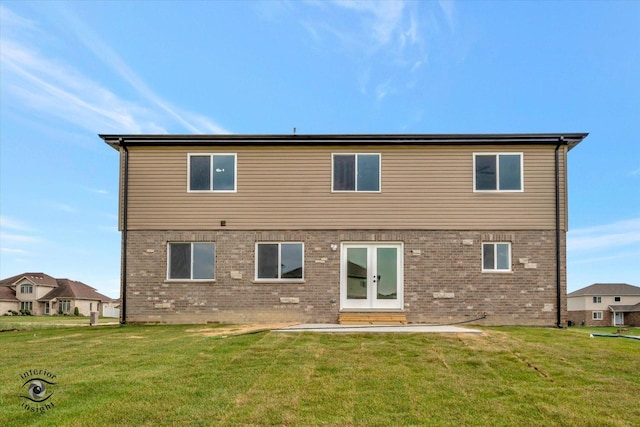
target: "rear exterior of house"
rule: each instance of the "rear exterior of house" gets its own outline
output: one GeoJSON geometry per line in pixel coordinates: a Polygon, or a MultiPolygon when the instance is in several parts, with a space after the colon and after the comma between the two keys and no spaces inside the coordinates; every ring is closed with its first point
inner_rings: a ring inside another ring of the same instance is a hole
{"type": "Polygon", "coordinates": [[[334,323],[347,313],[397,314],[409,323],[449,323],[465,321],[496,325],[554,325],[566,323],[565,235],[567,228],[566,156],[587,134],[536,134],[448,135],[101,135],[105,142],[120,152],[120,228],[123,237],[121,319],[124,323],[281,322],[334,323]]]}

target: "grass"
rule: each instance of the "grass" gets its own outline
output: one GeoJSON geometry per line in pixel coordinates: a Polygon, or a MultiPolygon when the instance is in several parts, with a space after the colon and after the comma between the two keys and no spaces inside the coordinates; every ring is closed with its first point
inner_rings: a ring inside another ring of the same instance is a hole
{"type": "MultiPolygon", "coordinates": [[[[233,328],[222,326],[105,326],[89,328],[72,327],[0,333],[3,368],[0,372],[0,425],[102,426],[107,425],[223,425],[234,426],[269,425],[388,426],[392,425],[493,426],[626,426],[637,425],[640,409],[637,403],[640,392],[640,341],[620,338],[588,338],[591,331],[615,333],[615,329],[484,328],[484,335],[400,334],[328,334],[264,332],[235,335],[233,328]],[[54,408],[42,414],[29,412],[23,408],[21,372],[39,367],[57,375],[53,398],[54,408]]],[[[632,328],[628,334],[640,335],[640,330],[632,328]]]]}

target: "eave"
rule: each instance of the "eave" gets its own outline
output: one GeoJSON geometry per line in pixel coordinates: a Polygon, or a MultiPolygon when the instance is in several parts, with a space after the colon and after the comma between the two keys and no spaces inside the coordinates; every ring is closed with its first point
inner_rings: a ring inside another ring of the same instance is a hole
{"type": "Polygon", "coordinates": [[[570,150],[580,143],[589,133],[521,133],[517,134],[332,134],[304,135],[300,134],[280,135],[212,135],[196,134],[190,135],[152,134],[102,134],[98,135],[109,145],[117,150],[124,146],[130,147],[135,146],[312,146],[335,145],[400,145],[405,146],[424,145],[512,145],[516,144],[547,145],[567,145],[570,150]]]}

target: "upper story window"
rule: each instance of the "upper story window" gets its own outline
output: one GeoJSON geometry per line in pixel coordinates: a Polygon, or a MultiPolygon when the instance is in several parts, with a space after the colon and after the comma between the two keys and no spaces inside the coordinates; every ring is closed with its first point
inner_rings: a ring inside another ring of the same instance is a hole
{"type": "Polygon", "coordinates": [[[496,154],[474,153],[474,191],[480,191],[516,192],[523,191],[523,157],[522,153],[502,153],[496,154]]]}
{"type": "Polygon", "coordinates": [[[215,280],[215,243],[168,243],[168,268],[167,277],[171,280],[179,279],[188,280],[215,280]]]}
{"type": "Polygon", "coordinates": [[[23,294],[29,294],[33,293],[33,287],[31,284],[25,283],[23,284],[22,284],[20,288],[20,292],[23,294]]]}
{"type": "Polygon", "coordinates": [[[302,243],[257,243],[256,248],[256,280],[302,280],[304,277],[303,267],[304,263],[304,248],[302,243]]]}
{"type": "Polygon", "coordinates": [[[602,302],[602,300],[601,296],[593,296],[593,299],[592,300],[594,304],[598,304],[602,302]]]}
{"type": "Polygon", "coordinates": [[[483,272],[511,272],[511,243],[482,243],[482,257],[483,261],[482,268],[483,272]]]}
{"type": "Polygon", "coordinates": [[[193,192],[236,192],[236,154],[188,154],[188,191],[193,192]]]}
{"type": "Polygon", "coordinates": [[[614,302],[621,302],[621,296],[614,296],[614,302]]]}
{"type": "Polygon", "coordinates": [[[332,191],[337,192],[380,192],[381,160],[380,154],[333,154],[332,169],[333,167],[332,180],[332,191]]]}

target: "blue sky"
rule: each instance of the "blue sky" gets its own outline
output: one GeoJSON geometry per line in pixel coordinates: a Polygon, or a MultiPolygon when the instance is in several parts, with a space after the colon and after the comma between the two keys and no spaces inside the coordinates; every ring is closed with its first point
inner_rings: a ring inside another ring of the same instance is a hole
{"type": "Polygon", "coordinates": [[[298,133],[413,133],[590,132],[590,136],[569,154],[570,231],[568,235],[568,291],[597,282],[624,282],[640,286],[640,2],[634,1],[500,1],[348,2],[344,1],[190,2],[36,2],[4,0],[0,8],[0,278],[28,271],[39,271],[84,282],[113,297],[119,296],[120,236],[117,227],[118,154],[99,139],[97,133],[291,133],[295,126],[298,133]]]}

